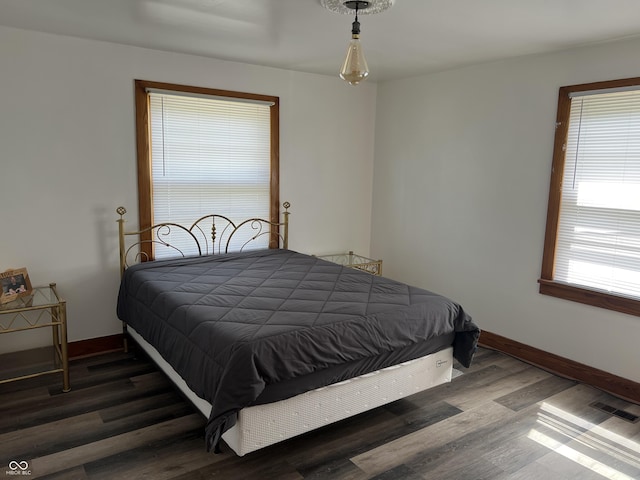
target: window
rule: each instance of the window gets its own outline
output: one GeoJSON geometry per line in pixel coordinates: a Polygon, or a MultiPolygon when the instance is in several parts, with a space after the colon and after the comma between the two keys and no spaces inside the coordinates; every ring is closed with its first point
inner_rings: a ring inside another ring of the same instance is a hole
{"type": "MultiPolygon", "coordinates": [[[[171,222],[189,226],[202,216],[214,213],[224,215],[237,222],[253,217],[266,218],[277,223],[279,216],[278,118],[278,97],[208,89],[135,80],[138,163],[139,218],[141,230],[157,223],[171,222]]],[[[175,255],[175,251],[152,244],[150,234],[145,240],[144,255],[150,258],[163,258],[175,255]]],[[[187,253],[198,253],[184,248],[179,239],[168,237],[168,241],[187,253]]],[[[266,247],[270,240],[266,236],[264,245],[253,245],[266,247]]]]}
{"type": "Polygon", "coordinates": [[[543,261],[540,283],[541,293],[640,316],[640,78],[564,87],[560,89],[543,261]]]}

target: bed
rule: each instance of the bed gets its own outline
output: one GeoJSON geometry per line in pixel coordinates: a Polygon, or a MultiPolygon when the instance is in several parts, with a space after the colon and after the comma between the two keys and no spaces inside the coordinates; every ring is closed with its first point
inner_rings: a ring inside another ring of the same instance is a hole
{"type": "Polygon", "coordinates": [[[289,204],[285,204],[282,223],[253,218],[237,223],[222,215],[208,215],[189,227],[165,223],[136,231],[125,231],[125,208],[119,207],[121,280],[117,310],[127,337],[132,337],[208,419],[205,431],[207,449],[217,451],[221,439],[239,456],[452,380],[453,358],[466,368],[472,362],[480,331],[460,305],[438,294],[288,249],[289,204]],[[176,252],[177,258],[149,261],[151,245],[176,252]],[[266,238],[273,248],[251,248],[253,243],[266,238]]]}

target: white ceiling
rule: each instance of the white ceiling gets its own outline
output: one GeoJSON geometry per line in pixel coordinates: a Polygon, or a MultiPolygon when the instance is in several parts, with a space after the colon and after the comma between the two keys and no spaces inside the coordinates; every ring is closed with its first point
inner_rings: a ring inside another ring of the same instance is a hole
{"type": "MultiPolygon", "coordinates": [[[[300,71],[333,75],[339,70],[350,36],[352,17],[331,12],[321,7],[320,0],[0,0],[0,25],[204,56],[300,71]]],[[[381,14],[360,16],[363,48],[371,70],[371,81],[382,81],[510,57],[553,51],[640,35],[640,0],[395,0],[395,6],[381,14]]]]}

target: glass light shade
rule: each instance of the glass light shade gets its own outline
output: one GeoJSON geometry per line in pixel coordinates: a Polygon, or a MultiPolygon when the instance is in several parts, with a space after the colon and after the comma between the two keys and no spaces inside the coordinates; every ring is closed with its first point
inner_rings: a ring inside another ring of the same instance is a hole
{"type": "Polygon", "coordinates": [[[351,85],[356,85],[365,79],[369,74],[369,69],[363,53],[361,44],[358,35],[353,35],[347,50],[347,52],[345,60],[340,71],[340,77],[351,85]]]}

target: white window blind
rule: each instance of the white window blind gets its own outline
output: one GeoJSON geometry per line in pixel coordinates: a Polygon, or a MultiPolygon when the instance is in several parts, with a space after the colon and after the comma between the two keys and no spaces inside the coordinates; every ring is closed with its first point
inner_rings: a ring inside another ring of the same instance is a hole
{"type": "MultiPolygon", "coordinates": [[[[150,113],[153,201],[154,223],[172,222],[188,226],[204,215],[223,214],[237,223],[248,218],[269,218],[270,194],[270,106],[262,102],[226,100],[218,98],[154,92],[150,92],[150,113]]],[[[165,239],[190,255],[198,252],[187,248],[188,242],[173,230],[165,239]]],[[[175,257],[175,251],[156,246],[155,258],[175,257]]],[[[252,248],[268,248],[268,235],[258,243],[253,243],[252,248]]],[[[230,249],[235,250],[248,239],[248,232],[246,238],[240,238],[230,249]]]]}
{"type": "Polygon", "coordinates": [[[553,280],[619,295],[640,299],[640,91],[622,91],[611,93],[591,94],[572,98],[567,142],[553,280]]]}

